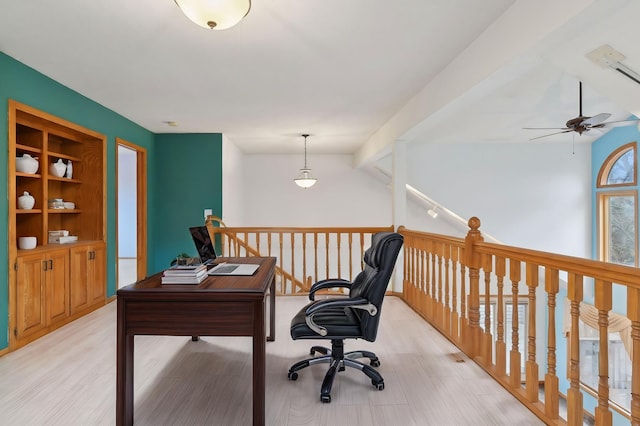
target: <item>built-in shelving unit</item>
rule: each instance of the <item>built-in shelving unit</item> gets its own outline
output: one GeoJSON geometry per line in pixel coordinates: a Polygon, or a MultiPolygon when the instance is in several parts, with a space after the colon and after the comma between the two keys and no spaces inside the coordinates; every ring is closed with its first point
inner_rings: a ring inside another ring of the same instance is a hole
{"type": "Polygon", "coordinates": [[[9,101],[9,154],[8,177],[9,213],[8,217],[10,281],[9,290],[10,316],[10,330],[9,349],[15,349],[103,305],[106,295],[106,137],[102,134],[15,101],[9,101]],[[38,170],[32,174],[17,171],[15,158],[27,153],[39,161],[38,170]],[[48,233],[54,230],[65,230],[78,237],[78,241],[66,244],[48,244],[48,233]],[[59,177],[50,173],[49,165],[58,161],[73,165],[72,177],[59,177]],[[26,190],[36,199],[33,209],[19,209],[17,200],[26,190]],[[20,250],[18,246],[19,237],[32,236],[37,238],[37,245],[35,249],[20,250]],[[74,209],[51,208],[49,200],[62,199],[76,204],[74,209]]]}

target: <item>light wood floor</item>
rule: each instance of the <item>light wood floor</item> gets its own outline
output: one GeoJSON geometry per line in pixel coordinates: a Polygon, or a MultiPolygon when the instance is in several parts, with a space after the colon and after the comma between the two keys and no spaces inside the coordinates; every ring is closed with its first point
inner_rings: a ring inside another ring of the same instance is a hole
{"type": "MultiPolygon", "coordinates": [[[[319,390],[327,365],[321,364],[302,370],[298,381],[288,381],[286,372],[292,363],[308,356],[310,341],[291,341],[288,330],[290,319],[307,301],[301,297],[279,297],[277,301],[277,322],[276,341],[267,344],[267,387],[266,416],[268,425],[536,425],[542,423],[505,390],[463,355],[464,362],[455,362],[456,348],[424,322],[398,298],[386,297],[377,341],[373,343],[359,341],[346,343],[345,350],[368,349],[376,352],[382,362],[379,369],[385,380],[385,390],[377,391],[363,373],[349,368],[336,378],[330,405],[319,402],[319,390]]],[[[19,350],[0,357],[0,425],[111,425],[115,423],[115,354],[116,306],[115,302],[19,350]]],[[[141,425],[251,425],[251,338],[204,337],[200,342],[191,342],[189,337],[158,337],[138,336],[136,340],[135,365],[135,423],[141,425]]]]}

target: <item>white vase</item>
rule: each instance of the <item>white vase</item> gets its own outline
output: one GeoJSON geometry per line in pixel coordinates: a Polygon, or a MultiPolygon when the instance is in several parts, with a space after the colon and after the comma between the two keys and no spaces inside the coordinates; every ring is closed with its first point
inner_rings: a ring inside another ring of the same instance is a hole
{"type": "Polygon", "coordinates": [[[18,197],[18,206],[20,209],[29,210],[33,208],[35,203],[35,201],[34,197],[29,194],[29,192],[25,191],[22,195],[18,197]]]}
{"type": "Polygon", "coordinates": [[[60,159],[56,162],[51,164],[49,170],[51,174],[52,175],[58,177],[63,177],[65,173],[66,169],[66,165],[63,163],[61,159],[60,159]]]}
{"type": "Polygon", "coordinates": [[[71,179],[73,174],[73,167],[71,159],[70,161],[69,159],[66,168],[66,172],[65,177],[71,179]]]}

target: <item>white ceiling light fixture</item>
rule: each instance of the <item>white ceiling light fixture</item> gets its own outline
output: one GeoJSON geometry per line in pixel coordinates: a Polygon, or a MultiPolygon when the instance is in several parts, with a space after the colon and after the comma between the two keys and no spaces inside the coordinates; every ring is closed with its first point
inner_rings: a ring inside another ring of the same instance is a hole
{"type": "Polygon", "coordinates": [[[207,29],[222,30],[230,28],[234,26],[238,23],[248,14],[251,7],[251,0],[174,0],[183,13],[192,21],[198,25],[207,29]]]}
{"type": "Polygon", "coordinates": [[[433,208],[429,209],[427,212],[433,219],[437,218],[438,214],[434,205],[433,208]]]}
{"type": "Polygon", "coordinates": [[[307,166],[307,138],[310,134],[301,134],[304,138],[304,167],[300,171],[300,175],[293,181],[300,187],[306,189],[311,187],[316,184],[317,181],[318,180],[311,175],[311,170],[307,166]]]}

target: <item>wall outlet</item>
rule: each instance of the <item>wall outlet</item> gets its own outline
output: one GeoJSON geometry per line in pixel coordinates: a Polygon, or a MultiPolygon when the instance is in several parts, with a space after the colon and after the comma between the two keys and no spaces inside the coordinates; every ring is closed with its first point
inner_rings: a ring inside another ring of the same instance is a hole
{"type": "Polygon", "coordinates": [[[208,216],[212,215],[213,213],[212,214],[212,209],[204,209],[204,219],[206,220],[208,216]]]}

